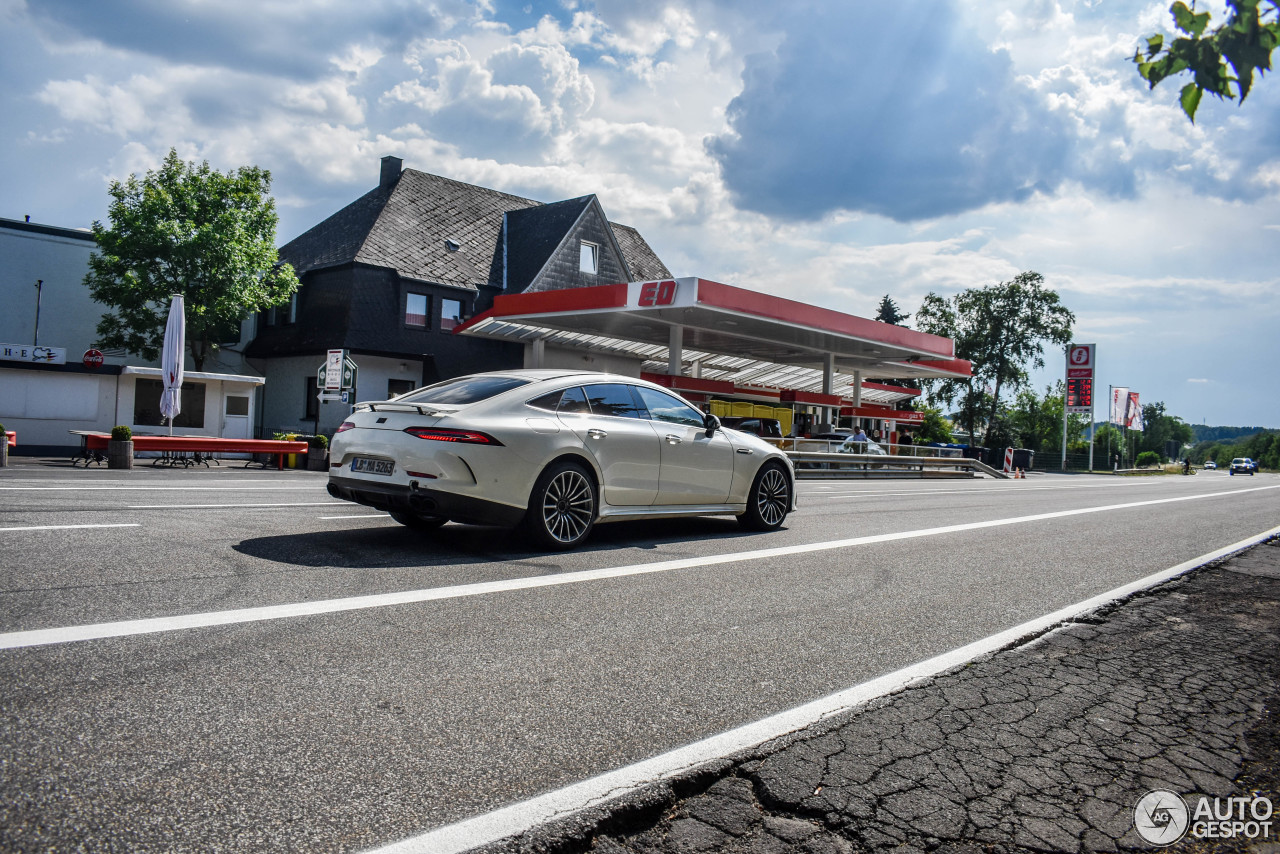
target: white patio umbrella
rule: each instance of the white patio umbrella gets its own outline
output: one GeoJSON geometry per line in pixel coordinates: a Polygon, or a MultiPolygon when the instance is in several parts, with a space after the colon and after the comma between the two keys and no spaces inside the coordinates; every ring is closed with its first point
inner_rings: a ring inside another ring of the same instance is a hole
{"type": "Polygon", "coordinates": [[[183,296],[175,293],[171,298],[171,305],[166,327],[162,355],[163,390],[160,402],[161,414],[169,420],[169,434],[173,436],[173,420],[181,412],[181,389],[184,377],[185,319],[183,296]]]}

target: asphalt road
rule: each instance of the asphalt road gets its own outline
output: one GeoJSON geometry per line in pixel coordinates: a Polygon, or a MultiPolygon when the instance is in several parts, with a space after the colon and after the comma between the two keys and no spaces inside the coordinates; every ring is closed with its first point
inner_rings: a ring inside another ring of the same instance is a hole
{"type": "Polygon", "coordinates": [[[774,535],[743,535],[732,520],[626,523],[600,527],[586,549],[566,555],[537,554],[503,530],[454,526],[421,536],[370,510],[329,499],[321,475],[304,472],[74,470],[20,463],[0,472],[0,637],[0,686],[0,850],[361,850],[464,819],[771,715],[982,638],[1280,525],[1280,476],[1135,478],[1040,476],[1018,481],[805,483],[801,509],[774,535]],[[214,613],[213,624],[190,629],[152,623],[111,630],[120,636],[68,642],[66,627],[214,613]],[[434,591],[428,600],[295,614],[282,607],[404,591],[434,591]]]}

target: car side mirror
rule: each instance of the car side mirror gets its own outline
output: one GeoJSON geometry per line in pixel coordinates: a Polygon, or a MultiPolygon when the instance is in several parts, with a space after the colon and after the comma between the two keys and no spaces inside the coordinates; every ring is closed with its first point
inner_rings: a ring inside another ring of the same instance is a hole
{"type": "Polygon", "coordinates": [[[704,418],[704,427],[708,438],[712,437],[716,431],[723,428],[719,419],[716,415],[708,413],[704,418]]]}

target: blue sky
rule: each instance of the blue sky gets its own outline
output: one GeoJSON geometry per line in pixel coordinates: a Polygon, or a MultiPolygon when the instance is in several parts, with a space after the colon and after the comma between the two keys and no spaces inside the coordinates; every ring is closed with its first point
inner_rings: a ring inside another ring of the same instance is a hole
{"type": "MultiPolygon", "coordinates": [[[[105,216],[108,181],[154,167],[170,148],[225,170],[250,163],[272,170],[283,243],[374,186],[382,154],[400,155],[408,166],[549,202],[595,192],[612,219],[638,227],[677,275],[697,275],[868,316],[887,292],[909,313],[930,290],[944,295],[1038,270],[1077,315],[1076,340],[1098,343],[1099,385],[1127,385],[1193,423],[1280,426],[1280,82],[1268,76],[1241,107],[1206,99],[1193,127],[1175,106],[1177,83],[1149,92],[1128,61],[1141,36],[1168,27],[1167,3],[1120,0],[900,0],[885,2],[725,0],[525,2],[280,0],[125,0],[88,4],[74,0],[0,0],[0,107],[6,156],[0,164],[0,216],[78,228],[105,216]]],[[[1062,357],[1050,353],[1038,388],[1062,375],[1062,357]]]]}

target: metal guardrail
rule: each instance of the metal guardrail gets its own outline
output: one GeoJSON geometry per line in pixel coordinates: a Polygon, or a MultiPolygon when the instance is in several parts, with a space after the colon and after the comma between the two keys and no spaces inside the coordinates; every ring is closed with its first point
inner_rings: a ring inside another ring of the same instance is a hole
{"type": "Polygon", "coordinates": [[[807,479],[973,477],[982,474],[1001,479],[1008,479],[1008,475],[977,460],[961,457],[945,457],[842,453],[789,450],[785,452],[795,465],[798,479],[807,479]]]}

